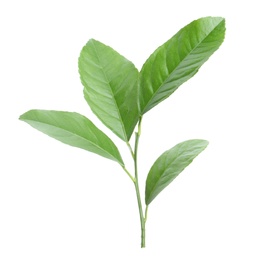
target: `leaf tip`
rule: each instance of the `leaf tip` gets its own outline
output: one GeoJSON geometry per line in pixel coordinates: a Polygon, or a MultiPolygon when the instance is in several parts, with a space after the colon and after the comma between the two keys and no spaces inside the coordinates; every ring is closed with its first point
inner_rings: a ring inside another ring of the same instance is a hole
{"type": "Polygon", "coordinates": [[[209,145],[209,141],[208,140],[200,139],[198,140],[202,143],[200,144],[203,149],[203,150],[209,145]]]}
{"type": "Polygon", "coordinates": [[[209,143],[209,141],[208,140],[204,140],[204,141],[206,145],[207,147],[209,143]]]}
{"type": "Polygon", "coordinates": [[[29,115],[36,110],[33,109],[32,110],[28,110],[28,111],[20,115],[18,119],[22,121],[26,121],[24,120],[28,119],[28,115],[29,115]]]}
{"type": "Polygon", "coordinates": [[[26,116],[26,114],[30,111],[28,111],[24,113],[19,116],[18,120],[24,121],[26,116]]]}

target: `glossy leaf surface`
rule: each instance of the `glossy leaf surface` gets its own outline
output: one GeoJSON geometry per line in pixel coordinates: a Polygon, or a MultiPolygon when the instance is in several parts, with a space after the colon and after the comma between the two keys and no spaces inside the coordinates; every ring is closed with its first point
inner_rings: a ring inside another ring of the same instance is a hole
{"type": "Polygon", "coordinates": [[[115,161],[122,165],[124,165],[120,154],[117,148],[113,142],[87,118],[77,113],[69,112],[58,111],[40,110],[31,110],[22,115],[21,115],[19,119],[26,122],[38,130],[66,144],[76,147],[84,149],[102,156],[115,161]]]}
{"type": "Polygon", "coordinates": [[[189,140],[178,144],[169,150],[163,153],[155,162],[151,168],[147,177],[146,184],[145,197],[146,205],[149,205],[157,195],[177,177],[193,160],[196,156],[202,152],[208,145],[208,141],[195,139],[196,140],[189,140]]]}
{"type": "Polygon", "coordinates": [[[84,96],[89,105],[98,118],[120,138],[125,141],[129,140],[139,117],[138,104],[138,71],[133,64],[110,47],[105,45],[98,41],[91,39],[82,49],[79,59],[79,71],[82,83],[84,86],[84,96]]]}
{"type": "Polygon", "coordinates": [[[225,20],[220,17],[206,17],[194,21],[180,30],[180,31],[164,44],[157,49],[148,59],[143,66],[140,75],[140,86],[139,101],[141,114],[145,113],[172,94],[179,86],[196,74],[198,70],[203,64],[219,47],[222,43],[225,35],[225,20]]]}

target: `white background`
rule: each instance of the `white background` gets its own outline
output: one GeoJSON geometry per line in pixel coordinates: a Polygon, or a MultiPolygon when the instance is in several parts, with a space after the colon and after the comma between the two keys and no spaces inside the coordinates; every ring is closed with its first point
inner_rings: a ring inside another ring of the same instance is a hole
{"type": "Polygon", "coordinates": [[[10,1],[1,1],[0,8],[1,39],[0,44],[0,116],[1,120],[0,133],[0,260],[41,259],[186,259],[242,259],[261,260],[261,178],[260,75],[260,27],[261,23],[259,1],[202,1],[46,1],[10,1]],[[144,184],[148,170],[158,156],[178,142],[193,138],[203,138],[210,141],[209,147],[151,204],[147,226],[147,249],[140,249],[140,229],[134,187],[126,175],[117,164],[91,153],[64,145],[46,136],[18,120],[19,115],[32,108],[76,111],[88,117],[112,138],[120,149],[130,169],[132,166],[128,151],[122,142],[103,126],[91,112],[83,97],[81,84],[78,76],[77,61],[81,48],[91,37],[108,44],[136,64],[138,70],[152,52],[181,28],[193,20],[204,16],[222,16],[226,18],[227,30],[225,42],[193,79],[181,86],[175,94],[144,116],[139,158],[141,191],[144,195],[144,184]]]}

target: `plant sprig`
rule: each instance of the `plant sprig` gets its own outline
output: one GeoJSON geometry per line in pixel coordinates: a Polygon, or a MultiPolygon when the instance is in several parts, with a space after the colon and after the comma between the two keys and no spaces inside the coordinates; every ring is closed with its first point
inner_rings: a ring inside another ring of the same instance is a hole
{"type": "Polygon", "coordinates": [[[189,140],[180,143],[163,153],[153,164],[148,174],[145,189],[145,211],[142,203],[139,186],[138,165],[138,148],[141,131],[142,118],[144,114],[171,95],[182,84],[195,75],[207,59],[217,50],[224,40],[225,32],[225,19],[220,17],[205,17],[194,21],[183,28],[169,40],[154,51],[144,64],[140,72],[135,67],[132,63],[110,47],[94,39],[89,40],[80,53],[79,62],[79,73],[84,89],[84,96],[93,113],[116,135],[126,143],[134,163],[134,172],[127,170],[118,149],[111,139],[99,129],[86,117],[77,113],[47,110],[31,110],[21,115],[19,119],[26,122],[38,130],[66,144],[81,148],[117,162],[132,181],[135,187],[141,226],[141,247],[145,247],[145,227],[148,215],[148,207],[161,191],[171,183],[208,145],[208,141],[199,139],[189,140]],[[137,125],[134,148],[130,145],[129,141],[137,125]]]}

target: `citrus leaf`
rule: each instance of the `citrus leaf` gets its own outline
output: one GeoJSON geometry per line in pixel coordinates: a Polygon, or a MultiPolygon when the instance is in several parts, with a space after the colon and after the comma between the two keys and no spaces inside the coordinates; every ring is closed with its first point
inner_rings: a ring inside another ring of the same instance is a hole
{"type": "Polygon", "coordinates": [[[117,148],[108,136],[107,136],[100,130],[88,119],[82,115],[72,112],[55,111],[45,110],[31,110],[21,115],[19,119],[26,122],[38,130],[66,144],[76,147],[81,148],[117,162],[123,166],[124,164],[120,154],[117,148]]]}
{"type": "Polygon", "coordinates": [[[133,64],[110,47],[98,41],[91,39],[82,49],[79,59],[79,71],[81,80],[84,87],[84,95],[87,102],[92,110],[100,120],[120,138],[125,141],[129,140],[137,123],[139,117],[138,102],[138,71],[133,64]]]}
{"type": "Polygon", "coordinates": [[[182,84],[196,74],[199,69],[208,58],[217,50],[224,40],[225,32],[225,20],[220,17],[206,17],[194,21],[180,30],[180,31],[169,40],[157,49],[148,59],[143,66],[140,75],[140,86],[139,95],[140,111],[142,115],[172,94],[182,84]]]}
{"type": "Polygon", "coordinates": [[[147,177],[146,184],[145,195],[145,199],[146,205],[149,205],[157,195],[177,177],[193,160],[196,156],[202,152],[208,145],[208,141],[204,140],[194,139],[196,140],[189,140],[178,144],[169,150],[163,153],[155,162],[151,168],[147,177]]]}

